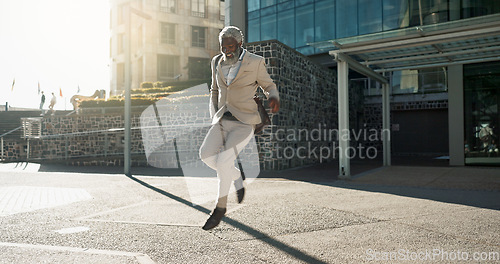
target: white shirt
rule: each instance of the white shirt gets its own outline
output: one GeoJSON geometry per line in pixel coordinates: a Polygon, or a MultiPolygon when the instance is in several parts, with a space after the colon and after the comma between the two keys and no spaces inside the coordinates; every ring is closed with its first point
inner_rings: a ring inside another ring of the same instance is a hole
{"type": "Polygon", "coordinates": [[[237,74],[241,65],[242,60],[244,55],[245,55],[246,50],[244,49],[243,48],[242,52],[239,57],[237,62],[235,64],[229,65],[222,65],[221,67],[223,75],[226,80],[226,83],[229,85],[233,81],[237,74]]]}

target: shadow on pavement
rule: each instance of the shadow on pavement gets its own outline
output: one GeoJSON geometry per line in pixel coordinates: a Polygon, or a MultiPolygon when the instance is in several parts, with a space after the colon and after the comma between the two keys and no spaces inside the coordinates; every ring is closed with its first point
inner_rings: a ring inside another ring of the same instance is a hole
{"type": "Polygon", "coordinates": [[[399,168],[392,170],[382,166],[381,160],[351,160],[351,170],[352,180],[338,180],[338,163],[327,163],[276,172],[262,172],[259,178],[280,178],[308,182],[321,185],[363,191],[384,193],[402,196],[470,206],[489,209],[500,210],[500,192],[498,188],[500,181],[500,169],[497,177],[490,175],[496,173],[495,168],[449,167],[447,159],[437,159],[430,157],[393,157],[393,168],[399,168]],[[420,178],[412,178],[419,168],[432,175],[424,175],[420,178]],[[489,177],[477,176],[485,170],[489,170],[489,177]],[[463,175],[446,175],[446,173],[453,173],[460,169],[463,175]]]}
{"type": "MultiPolygon", "coordinates": [[[[435,184],[423,185],[404,179],[395,185],[394,179],[399,179],[406,176],[402,173],[397,175],[384,175],[385,171],[381,160],[351,160],[351,174],[354,180],[348,181],[338,180],[338,161],[279,171],[261,171],[259,178],[279,179],[308,182],[314,184],[372,192],[377,192],[410,197],[491,209],[500,210],[500,192],[494,188],[492,190],[482,189],[471,190],[467,185],[467,181],[462,182],[457,178],[457,184],[451,184],[452,188],[445,188],[435,184]],[[372,174],[378,174],[374,178],[372,174]]],[[[448,164],[448,160],[429,157],[392,157],[393,166],[399,166],[411,172],[412,166],[442,169],[451,168],[448,164]]],[[[48,172],[102,173],[111,174],[123,174],[123,167],[108,167],[90,166],[82,167],[48,164],[42,164],[39,171],[48,172]]],[[[138,176],[182,176],[182,169],[161,169],[149,167],[131,167],[132,174],[138,176]]],[[[189,202],[165,192],[135,178],[131,178],[147,187],[186,205],[193,206],[189,202]]],[[[256,236],[267,236],[251,228],[230,220],[225,221],[256,236]]],[[[196,208],[209,215],[209,210],[205,208],[196,208]]],[[[470,167],[462,167],[466,170],[475,170],[470,167]]],[[[482,185],[488,185],[488,179],[482,185]]],[[[454,176],[446,179],[455,180],[454,176]]],[[[471,172],[471,177],[476,176],[471,172]]],[[[498,179],[494,184],[498,184],[498,179]]]]}
{"type": "MultiPolygon", "coordinates": [[[[257,230],[236,220],[229,218],[226,215],[223,219],[223,221],[230,225],[243,231],[265,243],[266,243],[290,255],[307,263],[327,263],[299,250],[274,239],[270,237],[264,233],[257,230]]],[[[211,211],[205,207],[197,206],[193,206],[192,203],[182,198],[167,192],[159,188],[153,186],[143,181],[132,176],[127,176],[127,177],[143,186],[148,188],[165,196],[185,205],[193,208],[208,215],[211,211]]]]}
{"type": "MultiPolygon", "coordinates": [[[[59,164],[41,164],[39,172],[57,172],[80,173],[105,174],[124,174],[124,170],[123,166],[71,166],[59,164]]],[[[182,169],[175,168],[167,169],[163,169],[151,167],[132,167],[130,172],[134,175],[149,176],[183,176],[182,169]]]]}
{"type": "Polygon", "coordinates": [[[362,191],[382,193],[414,198],[430,200],[441,202],[450,203],[489,209],[500,210],[500,192],[492,191],[471,190],[441,189],[421,187],[395,186],[364,184],[358,184],[345,181],[339,181],[330,186],[362,191]]]}

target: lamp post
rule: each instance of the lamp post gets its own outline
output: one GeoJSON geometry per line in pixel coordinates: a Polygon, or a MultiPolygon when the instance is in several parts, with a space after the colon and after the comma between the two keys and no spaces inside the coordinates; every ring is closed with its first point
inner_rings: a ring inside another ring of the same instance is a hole
{"type": "Polygon", "coordinates": [[[126,22],[125,24],[127,32],[126,32],[124,41],[125,61],[125,67],[124,71],[125,79],[125,88],[124,121],[124,174],[127,176],[131,176],[131,14],[133,13],[145,19],[149,20],[153,17],[145,13],[132,7],[130,2],[127,8],[126,22]]]}

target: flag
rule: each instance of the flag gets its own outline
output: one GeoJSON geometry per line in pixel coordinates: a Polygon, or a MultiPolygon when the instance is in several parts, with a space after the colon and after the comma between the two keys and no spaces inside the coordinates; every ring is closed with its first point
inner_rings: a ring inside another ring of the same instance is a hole
{"type": "Polygon", "coordinates": [[[60,92],[59,90],[60,94],[60,97],[63,97],[62,90],[60,86],[60,92]]]}
{"type": "Polygon", "coordinates": [[[39,95],[41,91],[40,88],[40,83],[38,81],[38,93],[39,95]]]}
{"type": "Polygon", "coordinates": [[[11,89],[12,92],[15,84],[15,79],[14,77],[11,89]]]}

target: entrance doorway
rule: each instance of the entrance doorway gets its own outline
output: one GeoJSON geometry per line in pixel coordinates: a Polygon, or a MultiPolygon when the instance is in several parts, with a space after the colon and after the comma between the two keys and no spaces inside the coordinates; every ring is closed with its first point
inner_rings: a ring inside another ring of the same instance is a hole
{"type": "Polygon", "coordinates": [[[465,164],[470,165],[491,165],[500,166],[499,139],[499,130],[500,118],[499,114],[500,96],[500,62],[487,63],[464,65],[464,123],[465,137],[464,141],[465,155],[465,164]]]}

